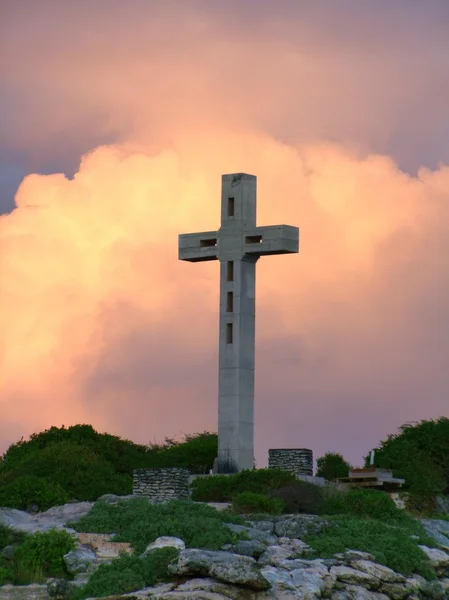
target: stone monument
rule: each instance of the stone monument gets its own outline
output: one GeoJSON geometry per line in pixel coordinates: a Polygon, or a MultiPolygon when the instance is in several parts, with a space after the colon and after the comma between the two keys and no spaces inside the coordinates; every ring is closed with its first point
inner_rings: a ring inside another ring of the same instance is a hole
{"type": "Polygon", "coordinates": [[[222,175],[221,226],[219,230],[179,235],[179,259],[192,262],[219,260],[220,264],[219,379],[218,428],[218,457],[217,472],[230,473],[253,468],[254,452],[254,380],[255,358],[255,286],[256,262],[262,256],[292,253],[299,253],[299,231],[297,227],[282,225],[256,227],[256,176],[239,173],[222,175]]]}

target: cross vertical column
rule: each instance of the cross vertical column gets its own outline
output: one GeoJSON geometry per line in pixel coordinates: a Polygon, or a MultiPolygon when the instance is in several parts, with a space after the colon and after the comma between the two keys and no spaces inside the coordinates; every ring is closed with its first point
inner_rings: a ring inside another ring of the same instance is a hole
{"type": "Polygon", "coordinates": [[[244,174],[222,176],[222,216],[219,240],[220,280],[219,371],[218,458],[218,472],[232,472],[253,468],[254,436],[254,379],[255,357],[255,280],[257,256],[244,255],[243,247],[245,230],[254,229],[256,222],[256,177],[244,174]]]}

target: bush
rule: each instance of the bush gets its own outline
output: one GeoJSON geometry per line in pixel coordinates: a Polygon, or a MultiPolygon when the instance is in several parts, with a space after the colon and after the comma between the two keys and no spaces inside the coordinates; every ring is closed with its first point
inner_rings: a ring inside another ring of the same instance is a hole
{"type": "Polygon", "coordinates": [[[93,573],[86,585],[76,591],[70,600],[83,600],[89,597],[101,597],[124,594],[151,586],[168,578],[167,568],[169,563],[177,557],[178,551],[173,548],[163,548],[155,550],[143,558],[133,555],[123,554],[117,559],[113,560],[110,564],[102,565],[93,573]]]}
{"type": "Polygon", "coordinates": [[[50,483],[44,478],[32,475],[24,475],[7,484],[0,487],[0,506],[15,508],[21,510],[26,510],[35,505],[42,511],[56,505],[61,505],[69,501],[70,498],[63,488],[57,483],[50,483]]]}
{"type": "MultiPolygon", "coordinates": [[[[447,467],[447,457],[449,453],[449,418],[440,418],[439,420],[422,421],[415,426],[403,425],[396,434],[388,436],[375,451],[374,462],[376,467],[392,469],[395,477],[403,477],[406,481],[404,489],[420,501],[442,494],[449,494],[449,471],[447,467]]],[[[369,461],[369,456],[365,456],[365,463],[368,467],[369,461]]]]}
{"type": "Polygon", "coordinates": [[[0,498],[0,504],[15,508],[23,508],[36,503],[41,509],[66,502],[68,498],[80,500],[94,500],[106,493],[125,495],[132,493],[132,472],[137,468],[182,466],[193,472],[205,473],[210,469],[217,454],[217,434],[206,433],[186,436],[182,442],[166,439],[164,444],[154,444],[148,447],[107,434],[99,434],[89,425],[77,425],[69,428],[53,427],[10,446],[0,461],[0,489],[4,490],[0,498]],[[50,493],[49,486],[44,490],[45,483],[37,483],[37,477],[56,488],[50,493]],[[35,479],[22,480],[24,472],[35,479]]]}
{"type": "Polygon", "coordinates": [[[378,562],[406,576],[416,573],[420,574],[428,579],[435,579],[435,574],[429,563],[425,554],[417,545],[424,544],[428,546],[435,546],[434,542],[427,537],[421,524],[411,519],[406,525],[393,527],[377,519],[369,519],[348,515],[340,515],[329,518],[333,526],[326,529],[316,536],[308,536],[303,539],[315,550],[315,556],[322,558],[331,558],[335,553],[343,552],[349,548],[372,553],[378,562]],[[412,539],[410,535],[419,535],[419,540],[412,539]]]}
{"type": "Polygon", "coordinates": [[[196,501],[215,502],[231,502],[236,495],[245,492],[251,492],[259,494],[267,495],[272,491],[297,481],[295,475],[286,471],[270,469],[260,469],[243,471],[237,474],[229,475],[216,475],[197,478],[192,482],[192,499],[196,501]]]}
{"type": "Polygon", "coordinates": [[[285,504],[281,499],[275,498],[270,498],[261,494],[250,492],[245,492],[238,494],[233,498],[232,505],[234,512],[239,513],[248,514],[252,513],[259,514],[266,514],[279,515],[283,512],[285,504]]]}
{"type": "Polygon", "coordinates": [[[215,550],[219,549],[225,544],[235,542],[235,536],[224,523],[227,522],[244,523],[244,520],[240,517],[220,512],[206,505],[201,505],[188,501],[172,501],[165,504],[153,505],[144,498],[137,498],[113,504],[101,502],[96,503],[88,514],[75,523],[69,524],[79,532],[116,533],[115,541],[128,541],[138,553],[142,553],[149,544],[161,536],[173,536],[181,538],[188,547],[203,548],[215,550]]]}
{"type": "Polygon", "coordinates": [[[328,497],[325,503],[325,510],[326,514],[341,514],[378,519],[385,523],[395,524],[404,523],[410,523],[414,519],[403,510],[397,508],[392,499],[384,492],[377,490],[371,490],[356,488],[340,491],[328,497]]]}
{"type": "Polygon", "coordinates": [[[5,525],[0,523],[0,551],[4,549],[7,546],[19,543],[23,541],[26,536],[25,533],[11,528],[5,525]]]}
{"type": "Polygon", "coordinates": [[[341,454],[328,452],[324,456],[317,459],[317,476],[322,477],[329,481],[334,481],[340,478],[347,477],[352,467],[345,460],[341,454]]]}
{"type": "MultiPolygon", "coordinates": [[[[132,479],[129,475],[118,474],[111,463],[106,461],[89,448],[65,441],[58,444],[52,444],[34,453],[29,453],[23,457],[17,467],[3,473],[0,479],[0,483],[13,485],[21,477],[21,473],[25,472],[30,476],[44,479],[58,488],[63,488],[69,498],[76,499],[80,501],[91,501],[106,493],[124,495],[132,492],[132,479]]],[[[27,500],[33,504],[33,496],[28,496],[27,500]]]]}
{"type": "Polygon", "coordinates": [[[285,486],[270,493],[271,498],[281,500],[284,504],[284,509],[285,513],[301,513],[318,515],[324,513],[325,499],[325,492],[323,488],[313,484],[298,480],[297,480],[285,486]]]}
{"type": "Polygon", "coordinates": [[[37,532],[31,535],[26,536],[23,542],[17,549],[13,557],[13,563],[14,583],[19,584],[28,584],[34,582],[40,582],[49,577],[67,577],[68,573],[63,558],[64,555],[75,548],[76,544],[74,539],[67,531],[54,529],[46,532],[37,532]]]}

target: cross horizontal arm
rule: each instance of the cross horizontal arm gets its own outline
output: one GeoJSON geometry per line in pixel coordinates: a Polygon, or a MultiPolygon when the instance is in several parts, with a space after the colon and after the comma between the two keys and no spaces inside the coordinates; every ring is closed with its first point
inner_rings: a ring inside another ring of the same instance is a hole
{"type": "Polygon", "coordinates": [[[218,259],[218,231],[207,231],[209,232],[204,232],[188,234],[183,234],[179,235],[178,252],[178,259],[193,262],[209,261],[218,259]]]}
{"type": "Polygon", "coordinates": [[[245,231],[244,248],[245,254],[255,254],[259,256],[275,255],[299,252],[299,230],[297,227],[285,225],[277,225],[273,226],[258,227],[245,231]]]}

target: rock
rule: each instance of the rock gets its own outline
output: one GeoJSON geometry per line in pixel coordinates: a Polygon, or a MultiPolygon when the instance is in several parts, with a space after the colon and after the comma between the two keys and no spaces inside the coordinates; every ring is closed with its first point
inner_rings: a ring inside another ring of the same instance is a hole
{"type": "Polygon", "coordinates": [[[16,551],[16,547],[12,546],[13,545],[9,545],[5,547],[4,547],[0,553],[0,556],[7,560],[11,560],[13,557],[16,551]]]}
{"type": "Polygon", "coordinates": [[[322,531],[330,525],[327,521],[315,515],[306,515],[301,514],[297,515],[287,515],[284,517],[280,517],[275,524],[275,532],[278,537],[298,538],[302,538],[308,535],[316,535],[322,531]]]}
{"type": "Polygon", "coordinates": [[[422,588],[423,590],[427,584],[427,580],[423,577],[421,575],[415,574],[414,575],[406,579],[406,584],[411,591],[411,593],[417,592],[417,593],[421,592],[422,588]]]}
{"type": "Polygon", "coordinates": [[[327,569],[324,566],[316,564],[312,566],[305,566],[288,571],[276,568],[270,565],[262,568],[262,575],[269,581],[272,586],[273,597],[277,598],[281,597],[281,593],[287,591],[293,591],[298,595],[291,597],[300,598],[303,600],[314,600],[323,596],[321,595],[329,596],[336,578],[328,573],[327,569]]]}
{"type": "Polygon", "coordinates": [[[157,549],[168,547],[172,547],[181,551],[186,548],[185,543],[180,538],[169,536],[163,536],[158,538],[153,542],[147,546],[146,550],[142,553],[141,557],[145,556],[157,549]]]}
{"type": "Polygon", "coordinates": [[[296,553],[291,549],[286,546],[269,546],[265,551],[260,557],[258,562],[262,566],[270,565],[272,566],[279,567],[284,560],[296,557],[296,553]]]}
{"type": "Polygon", "coordinates": [[[129,495],[120,496],[113,494],[104,494],[97,499],[97,502],[105,502],[111,504],[116,504],[121,501],[132,500],[137,498],[138,496],[131,494],[129,495]]]}
{"type": "Polygon", "coordinates": [[[435,548],[428,548],[427,546],[419,545],[419,547],[427,556],[432,567],[436,569],[446,568],[449,567],[449,554],[439,549],[435,548]]]}
{"type": "Polygon", "coordinates": [[[262,575],[255,560],[252,557],[236,555],[228,552],[193,549],[182,550],[177,560],[168,566],[169,573],[179,576],[196,576],[211,577],[226,583],[233,583],[257,590],[263,590],[269,588],[269,583],[262,575]]]}
{"type": "Polygon", "coordinates": [[[363,551],[353,550],[349,549],[342,553],[334,554],[335,558],[340,561],[346,563],[350,563],[356,560],[362,560],[375,561],[375,557],[371,554],[363,551]]]}
{"type": "Polygon", "coordinates": [[[71,574],[82,573],[87,571],[90,566],[94,563],[97,557],[91,548],[81,545],[76,549],[71,551],[63,556],[64,561],[68,572],[71,574]]]}
{"type": "Polygon", "coordinates": [[[248,556],[258,559],[267,548],[261,541],[257,540],[239,540],[236,544],[232,546],[232,551],[237,554],[241,555],[248,556]]]}
{"type": "Polygon", "coordinates": [[[92,502],[68,503],[62,506],[55,506],[44,512],[33,515],[26,512],[8,508],[0,508],[0,523],[8,526],[16,530],[32,533],[39,531],[47,531],[52,528],[63,529],[72,532],[74,531],[66,527],[66,523],[78,520],[89,512],[94,503],[92,502]]]}
{"type": "Polygon", "coordinates": [[[74,588],[73,584],[69,581],[65,579],[52,579],[47,582],[47,590],[48,594],[52,599],[57,600],[65,600],[69,598],[73,592],[74,588]]]}
{"type": "Polygon", "coordinates": [[[261,520],[259,521],[249,521],[250,526],[253,528],[258,529],[264,532],[269,534],[273,534],[274,530],[274,522],[269,520],[261,520]]]}
{"type": "MultiPolygon", "coordinates": [[[[345,589],[344,593],[346,593],[345,599],[350,600],[390,600],[385,594],[368,590],[365,587],[353,585],[347,585],[345,589]]],[[[334,594],[332,594],[332,600],[334,600],[334,594]]]]}
{"type": "MultiPolygon", "coordinates": [[[[199,598],[206,597],[199,594],[208,593],[227,600],[239,600],[242,596],[242,590],[228,584],[221,583],[209,578],[203,578],[199,579],[193,579],[176,587],[176,594],[188,593],[191,594],[195,593],[196,595],[189,596],[193,598],[199,598]]],[[[181,598],[184,596],[178,596],[181,598]]]]}
{"type": "Polygon", "coordinates": [[[440,545],[444,547],[449,549],[449,522],[441,520],[427,519],[420,519],[421,523],[422,523],[427,534],[436,542],[440,545]]]}
{"type": "Polygon", "coordinates": [[[422,589],[422,596],[434,599],[435,600],[443,600],[447,598],[445,591],[443,587],[440,582],[435,580],[436,581],[426,581],[426,583],[422,589]]]}
{"type": "Polygon", "coordinates": [[[369,574],[379,579],[383,582],[390,583],[405,583],[405,577],[397,573],[391,569],[387,567],[373,562],[368,560],[354,560],[351,565],[354,568],[369,574]]]}
{"type": "Polygon", "coordinates": [[[301,540],[293,538],[282,537],[278,539],[278,544],[283,547],[287,547],[299,557],[313,552],[313,549],[307,544],[301,540]]]}
{"type": "Polygon", "coordinates": [[[258,529],[234,524],[230,523],[226,523],[233,533],[240,534],[244,534],[251,540],[257,540],[268,546],[277,544],[277,540],[276,536],[267,533],[258,529]]]}
{"type": "Polygon", "coordinates": [[[362,586],[368,588],[375,589],[379,587],[380,583],[378,578],[362,571],[345,566],[335,566],[330,568],[330,573],[335,575],[338,581],[357,586],[362,586]]]}
{"type": "Polygon", "coordinates": [[[79,541],[81,545],[89,546],[95,551],[97,558],[104,559],[112,559],[118,557],[123,552],[131,554],[134,551],[129,542],[114,542],[112,540],[116,534],[83,533],[79,533],[79,541]]]}
{"type": "Polygon", "coordinates": [[[413,592],[412,588],[406,584],[400,583],[385,583],[387,582],[381,584],[379,591],[383,593],[393,600],[402,600],[409,595],[409,593],[413,592]]]}

